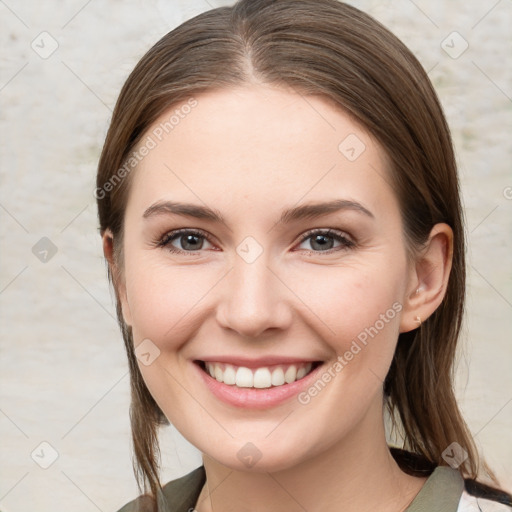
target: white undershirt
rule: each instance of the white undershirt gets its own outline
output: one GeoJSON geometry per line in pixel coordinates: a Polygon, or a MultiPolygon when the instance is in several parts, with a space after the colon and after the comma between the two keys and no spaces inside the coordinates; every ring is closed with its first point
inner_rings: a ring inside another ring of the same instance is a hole
{"type": "Polygon", "coordinates": [[[476,498],[472,496],[465,491],[463,491],[460,502],[458,507],[457,512],[512,512],[512,507],[498,503],[493,501],[480,498],[476,498]]]}

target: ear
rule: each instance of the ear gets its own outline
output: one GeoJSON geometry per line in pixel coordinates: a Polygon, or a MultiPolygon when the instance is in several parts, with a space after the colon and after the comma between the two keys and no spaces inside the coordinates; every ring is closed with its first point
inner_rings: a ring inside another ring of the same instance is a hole
{"type": "Polygon", "coordinates": [[[103,253],[108,263],[116,295],[121,304],[123,317],[126,324],[131,326],[131,314],[127,298],[125,282],[120,268],[116,259],[116,255],[114,249],[114,237],[110,229],[106,229],[102,236],[103,253]]]}
{"type": "Polygon", "coordinates": [[[450,226],[444,223],[439,223],[432,228],[428,241],[418,255],[412,265],[410,278],[406,296],[404,297],[402,314],[400,326],[400,332],[408,332],[419,327],[440,305],[445,295],[451,270],[453,254],[453,232],[450,226]]]}

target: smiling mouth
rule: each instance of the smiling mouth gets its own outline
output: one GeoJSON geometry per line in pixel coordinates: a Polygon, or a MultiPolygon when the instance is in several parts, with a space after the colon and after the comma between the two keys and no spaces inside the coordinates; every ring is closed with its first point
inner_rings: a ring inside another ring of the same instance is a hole
{"type": "Polygon", "coordinates": [[[264,366],[256,368],[250,368],[224,363],[209,361],[195,361],[203,371],[219,382],[231,386],[242,388],[265,389],[278,387],[293,383],[302,379],[308,375],[319,366],[323,363],[320,361],[264,366]]]}

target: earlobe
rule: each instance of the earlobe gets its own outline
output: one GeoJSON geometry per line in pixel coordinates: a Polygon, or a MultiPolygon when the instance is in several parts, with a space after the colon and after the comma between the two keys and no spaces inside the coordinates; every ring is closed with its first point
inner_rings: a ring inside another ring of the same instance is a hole
{"type": "Polygon", "coordinates": [[[117,299],[121,304],[121,307],[124,320],[127,325],[131,327],[131,313],[128,303],[125,283],[117,261],[116,260],[116,255],[114,249],[114,237],[110,229],[107,229],[102,235],[103,252],[108,264],[113,284],[117,299]]]}
{"type": "Polygon", "coordinates": [[[441,303],[445,295],[451,270],[453,253],[453,232],[450,226],[444,223],[439,223],[432,228],[428,241],[418,255],[414,263],[409,284],[408,292],[403,301],[404,305],[400,327],[400,332],[408,332],[418,328],[431,316],[441,303]]]}

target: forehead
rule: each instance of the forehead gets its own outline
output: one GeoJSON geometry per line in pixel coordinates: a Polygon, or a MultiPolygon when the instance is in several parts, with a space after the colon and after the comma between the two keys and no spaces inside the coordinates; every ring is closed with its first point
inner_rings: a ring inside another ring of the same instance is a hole
{"type": "Polygon", "coordinates": [[[198,202],[214,202],[216,207],[234,208],[240,200],[246,212],[252,207],[261,213],[280,204],[322,199],[358,199],[374,206],[380,204],[390,206],[395,200],[390,184],[387,159],[383,150],[369,133],[340,109],[319,96],[304,96],[289,90],[257,85],[208,92],[190,98],[164,112],[146,133],[136,149],[139,153],[144,145],[150,148],[137,164],[130,200],[146,208],[154,200],[167,198],[198,202]]]}

